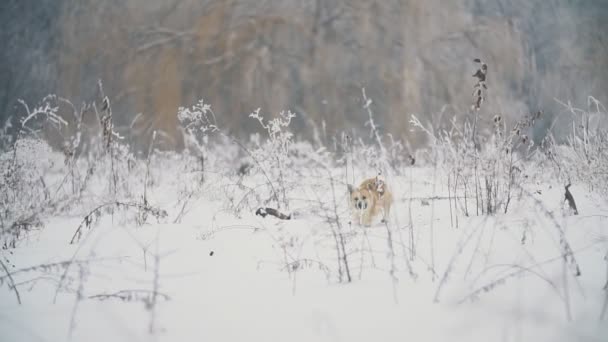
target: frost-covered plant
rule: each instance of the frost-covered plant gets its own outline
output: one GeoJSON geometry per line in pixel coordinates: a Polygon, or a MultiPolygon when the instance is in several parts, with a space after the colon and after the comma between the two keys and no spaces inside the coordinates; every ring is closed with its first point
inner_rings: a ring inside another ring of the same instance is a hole
{"type": "Polygon", "coordinates": [[[588,96],[587,110],[578,109],[569,103],[564,105],[572,118],[571,129],[564,144],[558,143],[553,135],[549,135],[544,142],[546,155],[558,171],[558,176],[564,184],[572,182],[581,181],[588,186],[590,190],[596,191],[604,196],[608,197],[608,151],[606,147],[608,143],[608,128],[602,119],[608,114],[608,110],[594,97],[588,96]]]}
{"type": "MultiPolygon", "coordinates": [[[[23,100],[19,100],[25,110],[25,114],[19,121],[20,125],[12,137],[16,140],[23,138],[34,138],[42,140],[63,153],[67,173],[57,191],[62,195],[74,195],[82,192],[86,177],[79,170],[76,164],[83,150],[83,143],[89,139],[83,136],[83,118],[89,107],[83,104],[80,108],[76,108],[72,102],[56,95],[51,94],[44,97],[39,105],[31,109],[23,100]],[[59,191],[68,189],[64,184],[71,184],[69,191],[59,191]]],[[[12,128],[10,120],[5,129],[12,128]]]]}
{"type": "Polygon", "coordinates": [[[178,107],[177,116],[186,148],[186,152],[181,158],[186,161],[184,166],[188,169],[181,181],[179,193],[179,207],[181,208],[174,222],[179,222],[187,211],[189,205],[192,200],[198,198],[206,181],[206,165],[211,155],[210,150],[209,137],[215,133],[221,133],[216,122],[216,117],[209,104],[205,103],[201,98],[197,103],[190,107],[178,107]],[[197,178],[189,176],[194,174],[199,175],[197,178]]]}
{"type": "Polygon", "coordinates": [[[42,223],[39,216],[51,202],[50,194],[44,177],[53,166],[52,151],[49,145],[43,139],[43,129],[50,128],[59,131],[68,123],[58,115],[58,107],[52,104],[52,96],[46,96],[40,105],[31,109],[24,101],[19,100],[26,112],[19,122],[17,133],[10,149],[0,153],[0,169],[2,173],[0,179],[0,227],[0,239],[3,248],[14,248],[19,240],[24,237],[25,233],[34,228],[41,227],[42,223]]]}
{"type": "Polygon", "coordinates": [[[433,130],[430,125],[425,125],[416,116],[412,117],[411,124],[428,135],[433,151],[438,154],[437,162],[445,168],[448,178],[449,187],[454,199],[454,207],[457,208],[460,199],[460,207],[466,216],[471,213],[469,201],[474,200],[476,214],[493,214],[500,211],[507,212],[515,190],[522,185],[526,165],[524,161],[531,157],[535,150],[533,141],[528,138],[527,131],[531,129],[540,115],[540,112],[526,116],[509,128],[503,121],[500,115],[494,116],[494,127],[490,134],[482,135],[475,131],[475,124],[466,122],[461,124],[454,118],[450,129],[433,130]],[[480,141],[484,143],[478,145],[480,141]],[[473,139],[474,134],[477,138],[473,139]]]}
{"type": "Polygon", "coordinates": [[[387,168],[387,151],[384,145],[381,134],[377,125],[374,119],[374,114],[371,108],[372,103],[373,103],[372,99],[367,97],[365,89],[363,87],[362,92],[364,103],[363,107],[368,115],[368,120],[365,124],[365,126],[368,126],[370,130],[370,137],[375,141],[377,145],[376,154],[375,158],[371,161],[374,167],[379,170],[380,173],[387,168]]]}
{"type": "Polygon", "coordinates": [[[186,135],[187,142],[193,144],[198,148],[202,149],[202,145],[206,142],[208,135],[219,130],[216,122],[216,118],[209,104],[204,103],[203,98],[190,108],[183,107],[179,107],[177,115],[179,121],[186,135]]]}
{"type": "Polygon", "coordinates": [[[58,110],[58,106],[50,103],[54,96],[50,95],[42,99],[42,104],[30,110],[29,106],[22,99],[18,102],[22,104],[26,111],[26,116],[20,119],[20,134],[30,133],[40,138],[40,133],[45,123],[49,123],[53,127],[60,130],[63,126],[67,126],[68,124],[64,119],[57,114],[58,110]],[[37,121],[38,125],[35,125],[37,121]],[[43,123],[41,126],[40,122],[43,123]]]}
{"type": "Polygon", "coordinates": [[[193,150],[197,159],[198,159],[201,167],[201,182],[204,182],[204,176],[206,152],[205,146],[208,144],[208,138],[210,134],[219,131],[216,121],[215,115],[211,109],[211,105],[204,103],[203,98],[190,108],[183,107],[179,107],[177,116],[182,128],[186,146],[189,150],[193,150]]]}
{"type": "Polygon", "coordinates": [[[296,115],[290,111],[285,112],[283,111],[279,113],[279,116],[273,119],[265,121],[263,116],[260,115],[260,108],[257,109],[248,116],[256,120],[260,123],[260,126],[266,130],[268,135],[267,137],[266,152],[279,155],[284,159],[288,157],[289,148],[292,142],[293,134],[287,130],[292,120],[296,115]]]}
{"type": "Polygon", "coordinates": [[[362,178],[378,175],[389,177],[405,167],[412,165],[411,156],[404,142],[389,134],[385,135],[376,119],[372,107],[373,101],[367,94],[364,87],[362,91],[362,108],[366,116],[363,126],[368,132],[367,137],[345,132],[333,137],[333,155],[336,165],[345,168],[345,182],[352,184],[357,182],[362,178]]]}
{"type": "Polygon", "coordinates": [[[14,247],[19,239],[23,237],[25,232],[42,225],[38,216],[50,202],[50,195],[45,181],[44,176],[53,165],[53,161],[48,157],[52,155],[51,149],[44,141],[34,138],[20,138],[14,144],[12,150],[0,154],[0,168],[2,172],[0,179],[0,221],[1,228],[0,235],[2,247],[14,247]]]}
{"type": "Polygon", "coordinates": [[[267,177],[275,200],[279,208],[284,207],[289,208],[289,202],[287,196],[287,186],[285,173],[292,163],[289,153],[293,140],[293,135],[288,129],[292,120],[296,115],[290,111],[284,111],[280,112],[278,117],[266,121],[260,114],[260,108],[250,114],[249,117],[258,121],[260,125],[267,133],[267,139],[262,142],[258,141],[254,144],[254,148],[251,152],[251,156],[255,159],[258,165],[267,177]],[[279,185],[277,189],[273,183],[279,185]]]}
{"type": "MultiPolygon", "coordinates": [[[[440,128],[430,123],[424,125],[418,117],[413,116],[410,122],[415,129],[419,129],[429,137],[431,147],[437,162],[446,167],[450,197],[454,199],[453,204],[455,210],[458,206],[458,198],[465,200],[460,203],[465,215],[470,215],[468,199],[474,198],[476,214],[493,214],[501,211],[505,213],[508,211],[515,189],[520,189],[526,172],[524,160],[531,158],[537,150],[529,135],[542,114],[540,111],[533,114],[526,115],[512,125],[507,124],[500,114],[494,115],[490,129],[480,130],[480,108],[486,97],[487,86],[486,81],[488,65],[479,59],[474,59],[480,66],[473,76],[478,80],[474,86],[472,111],[473,117],[460,122],[454,114],[449,125],[440,128]]],[[[450,210],[452,210],[452,202],[450,198],[450,210]]]]}
{"type": "Polygon", "coordinates": [[[99,220],[104,214],[110,213],[114,214],[116,210],[121,210],[126,212],[133,211],[136,213],[135,218],[136,223],[141,226],[147,222],[148,217],[154,217],[158,221],[159,221],[167,216],[167,212],[162,209],[148,205],[148,203],[128,203],[115,201],[117,202],[112,202],[101,204],[85,215],[78,227],[75,231],[70,241],[70,244],[77,242],[82,238],[85,229],[92,229],[99,220]],[[145,215],[141,214],[145,211],[145,215]]]}

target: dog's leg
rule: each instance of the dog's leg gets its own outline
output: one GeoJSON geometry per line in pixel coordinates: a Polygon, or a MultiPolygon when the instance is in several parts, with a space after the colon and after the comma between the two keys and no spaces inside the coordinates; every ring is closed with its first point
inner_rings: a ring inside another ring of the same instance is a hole
{"type": "Polygon", "coordinates": [[[390,215],[391,202],[387,200],[384,201],[383,212],[383,216],[382,223],[387,223],[390,215]]]}
{"type": "Polygon", "coordinates": [[[371,226],[372,216],[369,212],[366,212],[362,214],[362,218],[361,223],[365,226],[369,227],[371,226]]]}

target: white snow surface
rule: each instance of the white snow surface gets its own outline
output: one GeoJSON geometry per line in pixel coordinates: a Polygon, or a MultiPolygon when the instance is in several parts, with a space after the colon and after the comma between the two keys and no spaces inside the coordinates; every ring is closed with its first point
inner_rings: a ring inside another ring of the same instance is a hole
{"type": "MultiPolygon", "coordinates": [[[[600,320],[607,272],[608,204],[583,185],[571,186],[580,214],[573,216],[564,203],[564,187],[542,171],[524,187],[528,193],[514,200],[507,214],[476,215],[474,199],[468,198],[469,217],[463,214],[464,199],[458,200],[458,209],[448,206],[446,178],[431,167],[412,167],[385,178],[396,199],[388,226],[378,223],[368,228],[350,224],[343,167],[328,170],[335,178],[336,211],[331,186],[325,170],[290,175],[289,207],[282,210],[296,213],[291,221],[254,215],[256,208],[267,206],[248,197],[237,212],[233,207],[252,189],[265,187],[265,180],[259,172],[240,179],[221,170],[208,170],[203,185],[187,204],[183,219],[174,222],[182,207],[183,191],[194,188],[199,175],[191,176],[180,164],[157,158],[152,165],[149,203],[168,211],[168,216],[158,221],[153,218],[139,227],[127,212],[106,213],[72,245],[69,241],[86,214],[101,203],[107,184],[94,184],[94,191],[68,212],[44,218],[45,227],[31,232],[13,249],[1,250],[0,256],[10,268],[23,304],[19,304],[6,278],[0,288],[0,341],[461,341],[608,341],[608,319],[600,320]],[[351,283],[346,278],[344,267],[339,265],[331,223],[333,212],[338,212],[346,245],[351,283]],[[572,264],[563,261],[559,230],[563,229],[582,273],[576,277],[572,264]],[[119,300],[116,296],[101,300],[99,295],[139,293],[147,298],[157,289],[156,304],[146,304],[146,299],[119,300]],[[21,269],[73,260],[68,266],[39,268],[25,273],[21,269]]],[[[141,172],[129,180],[134,199],[142,193],[141,172]]],[[[355,171],[358,181],[374,175],[366,170],[355,171]]],[[[49,185],[61,178],[50,171],[45,176],[49,185]]]]}

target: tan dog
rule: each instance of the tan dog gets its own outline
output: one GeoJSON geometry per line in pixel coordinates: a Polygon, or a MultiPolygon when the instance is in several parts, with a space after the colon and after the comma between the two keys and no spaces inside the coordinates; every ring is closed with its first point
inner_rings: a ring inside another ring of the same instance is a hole
{"type": "Polygon", "coordinates": [[[376,177],[365,180],[356,189],[349,185],[350,199],[353,221],[366,226],[371,226],[373,220],[381,215],[382,217],[382,222],[386,222],[388,218],[393,198],[385,182],[376,177]]]}

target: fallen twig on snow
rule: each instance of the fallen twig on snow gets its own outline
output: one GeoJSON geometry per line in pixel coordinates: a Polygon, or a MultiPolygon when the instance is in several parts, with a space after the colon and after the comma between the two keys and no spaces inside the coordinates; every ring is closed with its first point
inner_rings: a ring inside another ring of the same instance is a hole
{"type": "Polygon", "coordinates": [[[266,207],[268,208],[260,208],[256,210],[255,214],[264,218],[268,215],[270,215],[283,220],[290,220],[292,215],[291,214],[287,215],[282,213],[276,209],[266,207]]]}

